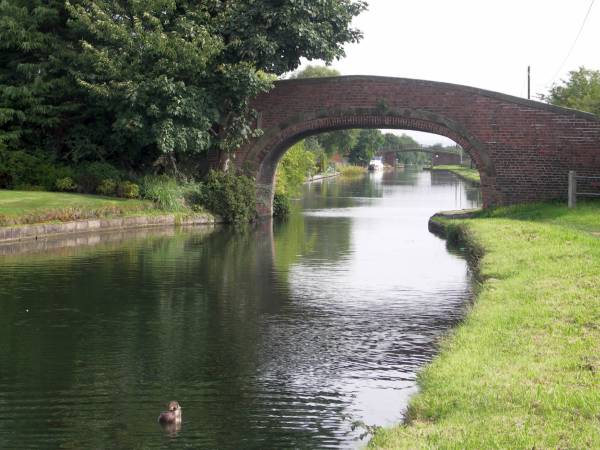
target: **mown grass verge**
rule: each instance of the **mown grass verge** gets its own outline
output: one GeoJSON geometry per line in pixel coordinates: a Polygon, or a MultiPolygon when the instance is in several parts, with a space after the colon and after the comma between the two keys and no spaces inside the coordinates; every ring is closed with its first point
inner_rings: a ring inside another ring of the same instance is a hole
{"type": "Polygon", "coordinates": [[[559,204],[541,204],[499,209],[483,213],[475,219],[446,221],[447,238],[462,240],[475,252],[481,285],[471,310],[464,321],[441,345],[440,354],[419,376],[421,391],[410,403],[405,424],[378,431],[370,443],[370,448],[529,448],[600,448],[600,239],[593,234],[600,232],[600,202],[589,202],[572,211],[559,204]]]}
{"type": "Polygon", "coordinates": [[[458,165],[442,165],[431,167],[431,170],[442,170],[449,171],[457,175],[462,178],[475,183],[480,184],[480,176],[478,170],[465,167],[458,165]]]}
{"type": "Polygon", "coordinates": [[[143,200],[131,200],[118,198],[79,194],[33,191],[22,191],[0,190],[0,226],[6,226],[50,222],[63,222],[86,219],[115,217],[139,214],[159,213],[152,202],[143,200]]]}

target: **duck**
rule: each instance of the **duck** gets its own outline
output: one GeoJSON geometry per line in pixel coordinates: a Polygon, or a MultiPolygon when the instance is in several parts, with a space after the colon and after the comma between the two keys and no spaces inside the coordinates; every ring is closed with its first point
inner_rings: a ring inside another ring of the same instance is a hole
{"type": "Polygon", "coordinates": [[[171,424],[180,425],[182,420],[181,407],[177,401],[170,401],[167,405],[167,411],[161,412],[158,418],[158,422],[164,425],[171,424]]]}

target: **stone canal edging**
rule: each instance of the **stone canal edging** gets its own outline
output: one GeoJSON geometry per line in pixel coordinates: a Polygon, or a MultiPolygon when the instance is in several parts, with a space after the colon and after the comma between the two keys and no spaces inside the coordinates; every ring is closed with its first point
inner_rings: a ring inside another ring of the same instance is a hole
{"type": "Polygon", "coordinates": [[[315,181],[319,181],[325,179],[339,176],[341,172],[335,172],[333,173],[318,174],[313,176],[311,176],[306,182],[305,180],[305,184],[310,183],[315,181]]]}
{"type": "Polygon", "coordinates": [[[428,228],[430,232],[441,237],[446,237],[446,225],[437,219],[445,219],[449,220],[456,219],[465,219],[474,217],[482,209],[466,209],[464,210],[444,211],[436,213],[429,219],[428,224],[428,228]]]}
{"type": "Polygon", "coordinates": [[[93,219],[60,223],[50,223],[0,227],[0,244],[26,240],[32,240],[74,233],[80,233],[118,230],[136,228],[163,226],[204,225],[222,223],[222,220],[218,217],[206,214],[181,217],[173,214],[165,214],[167,215],[126,217],[106,219],[93,219]]]}

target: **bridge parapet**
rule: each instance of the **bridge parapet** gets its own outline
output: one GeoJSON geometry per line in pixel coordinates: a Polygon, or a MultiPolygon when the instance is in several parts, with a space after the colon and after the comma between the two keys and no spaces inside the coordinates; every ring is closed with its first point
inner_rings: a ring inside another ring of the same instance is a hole
{"type": "Polygon", "coordinates": [[[453,140],[469,154],[481,176],[484,207],[567,197],[567,171],[574,170],[583,175],[600,172],[600,121],[593,115],[471,87],[429,81],[382,77],[352,76],[283,81],[278,82],[272,91],[257,98],[252,104],[259,114],[258,125],[265,133],[236,152],[235,164],[256,177],[257,183],[267,190],[261,193],[262,213],[270,211],[276,165],[287,149],[296,142],[308,136],[328,131],[353,128],[403,129],[429,132],[445,136],[453,140]]]}

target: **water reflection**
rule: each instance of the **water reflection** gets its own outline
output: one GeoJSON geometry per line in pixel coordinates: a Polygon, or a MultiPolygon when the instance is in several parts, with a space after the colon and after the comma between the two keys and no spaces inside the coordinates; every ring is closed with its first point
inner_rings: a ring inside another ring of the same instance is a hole
{"type": "Polygon", "coordinates": [[[455,177],[443,181],[432,174],[407,171],[346,182],[335,180],[309,186],[301,203],[305,210],[283,223],[234,232],[230,229],[159,231],[91,242],[82,248],[55,243],[20,254],[0,255],[0,441],[5,448],[318,448],[355,446],[360,432],[351,432],[351,422],[358,419],[370,424],[387,424],[401,419],[402,410],[415,387],[415,373],[432,357],[436,341],[459,317],[470,289],[465,261],[446,251],[444,243],[427,232],[426,220],[435,210],[474,205],[464,188],[457,199],[455,177]],[[164,432],[155,421],[166,400],[179,399],[184,409],[182,429],[164,432]]]}

